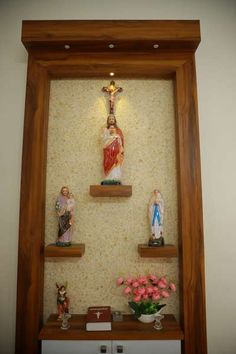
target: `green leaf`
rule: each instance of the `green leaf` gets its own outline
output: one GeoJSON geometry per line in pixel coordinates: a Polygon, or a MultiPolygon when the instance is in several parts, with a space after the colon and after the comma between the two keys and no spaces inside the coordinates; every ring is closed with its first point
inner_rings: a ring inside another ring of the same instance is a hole
{"type": "Polygon", "coordinates": [[[166,304],[162,304],[156,303],[156,310],[157,312],[161,310],[160,309],[166,306],[166,304]]]}
{"type": "Polygon", "coordinates": [[[137,318],[139,318],[141,316],[142,312],[140,310],[140,304],[132,301],[127,303],[129,304],[129,305],[134,312],[134,316],[137,318]]]}
{"type": "Polygon", "coordinates": [[[135,302],[131,301],[128,303],[130,307],[134,312],[134,316],[137,318],[138,318],[143,314],[153,314],[157,312],[167,304],[162,304],[151,302],[152,301],[142,302],[137,303],[135,302]]]}
{"type": "Polygon", "coordinates": [[[132,310],[133,309],[135,312],[137,310],[139,306],[138,307],[138,303],[131,301],[129,302],[128,303],[132,310]]]}

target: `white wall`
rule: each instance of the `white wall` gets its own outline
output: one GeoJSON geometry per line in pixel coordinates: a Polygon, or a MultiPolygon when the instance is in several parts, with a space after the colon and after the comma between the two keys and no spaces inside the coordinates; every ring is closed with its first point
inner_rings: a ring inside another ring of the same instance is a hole
{"type": "Polygon", "coordinates": [[[236,310],[236,288],[234,272],[236,268],[236,259],[235,255],[236,241],[235,237],[236,219],[234,214],[236,194],[236,166],[235,162],[236,146],[236,92],[235,88],[236,70],[236,0],[127,0],[123,1],[111,0],[40,0],[0,0],[0,109],[1,129],[0,133],[1,179],[0,189],[1,203],[0,223],[1,227],[0,274],[0,354],[13,354],[14,348],[15,310],[17,262],[19,204],[22,137],[27,59],[27,55],[20,41],[22,19],[197,19],[201,19],[202,42],[197,52],[196,59],[197,67],[201,147],[204,217],[206,269],[208,339],[209,354],[236,354],[235,332],[236,310]]]}

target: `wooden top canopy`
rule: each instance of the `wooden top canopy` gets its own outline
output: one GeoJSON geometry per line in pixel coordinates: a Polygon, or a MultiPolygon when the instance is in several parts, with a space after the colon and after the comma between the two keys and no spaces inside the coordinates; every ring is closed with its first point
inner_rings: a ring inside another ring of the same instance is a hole
{"type": "Polygon", "coordinates": [[[158,44],[158,52],[164,50],[184,50],[195,51],[200,43],[200,25],[199,20],[123,20],[57,20],[53,21],[23,21],[22,28],[22,41],[27,50],[37,47],[43,48],[52,47],[59,50],[63,50],[67,49],[85,52],[88,51],[94,52],[119,51],[152,51],[157,50],[152,46],[158,44]],[[110,48],[109,44],[113,44],[114,48],[110,48]]]}

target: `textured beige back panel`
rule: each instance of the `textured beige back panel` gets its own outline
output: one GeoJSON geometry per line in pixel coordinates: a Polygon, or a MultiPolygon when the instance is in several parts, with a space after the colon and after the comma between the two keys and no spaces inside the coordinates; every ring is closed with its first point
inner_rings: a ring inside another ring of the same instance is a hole
{"type": "MultiPolygon", "coordinates": [[[[140,258],[137,251],[138,244],[147,242],[150,234],[147,212],[147,206],[152,190],[159,187],[165,200],[164,235],[166,243],[177,244],[177,197],[173,82],[164,80],[120,80],[115,83],[125,89],[119,96],[116,105],[116,119],[125,137],[125,155],[123,184],[132,184],[134,194],[129,198],[94,198],[89,195],[89,184],[100,184],[102,177],[102,161],[101,128],[106,122],[108,107],[106,94],[101,92],[101,88],[109,83],[109,80],[64,80],[51,82],[51,90],[49,122],[46,205],[46,244],[55,242],[57,233],[57,220],[55,210],[55,201],[62,185],[68,185],[76,198],[75,225],[73,242],[83,242],[86,246],[85,256],[77,259],[47,259],[45,265],[44,311],[45,318],[51,313],[56,311],[56,293],[55,282],[68,281],[68,294],[71,300],[71,310],[75,313],[86,313],[87,307],[93,305],[110,305],[114,308],[127,311],[127,301],[121,294],[121,289],[116,288],[115,281],[118,276],[146,274],[150,272],[161,274],[167,274],[170,279],[178,283],[178,263],[176,259],[152,259],[140,258]]],[[[178,314],[178,294],[174,294],[168,301],[166,312],[178,314]]]]}

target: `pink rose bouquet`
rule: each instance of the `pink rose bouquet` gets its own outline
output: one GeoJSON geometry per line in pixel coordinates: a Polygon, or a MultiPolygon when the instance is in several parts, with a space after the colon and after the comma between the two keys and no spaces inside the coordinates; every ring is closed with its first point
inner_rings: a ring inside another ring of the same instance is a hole
{"type": "Polygon", "coordinates": [[[134,312],[137,318],[144,314],[153,314],[157,312],[167,304],[162,304],[158,303],[163,299],[167,299],[171,294],[171,293],[176,291],[176,285],[172,282],[168,282],[165,276],[159,277],[153,274],[146,276],[140,276],[136,278],[131,277],[125,278],[119,277],[117,280],[117,285],[123,287],[123,294],[129,299],[128,303],[131,308],[134,312]]]}

